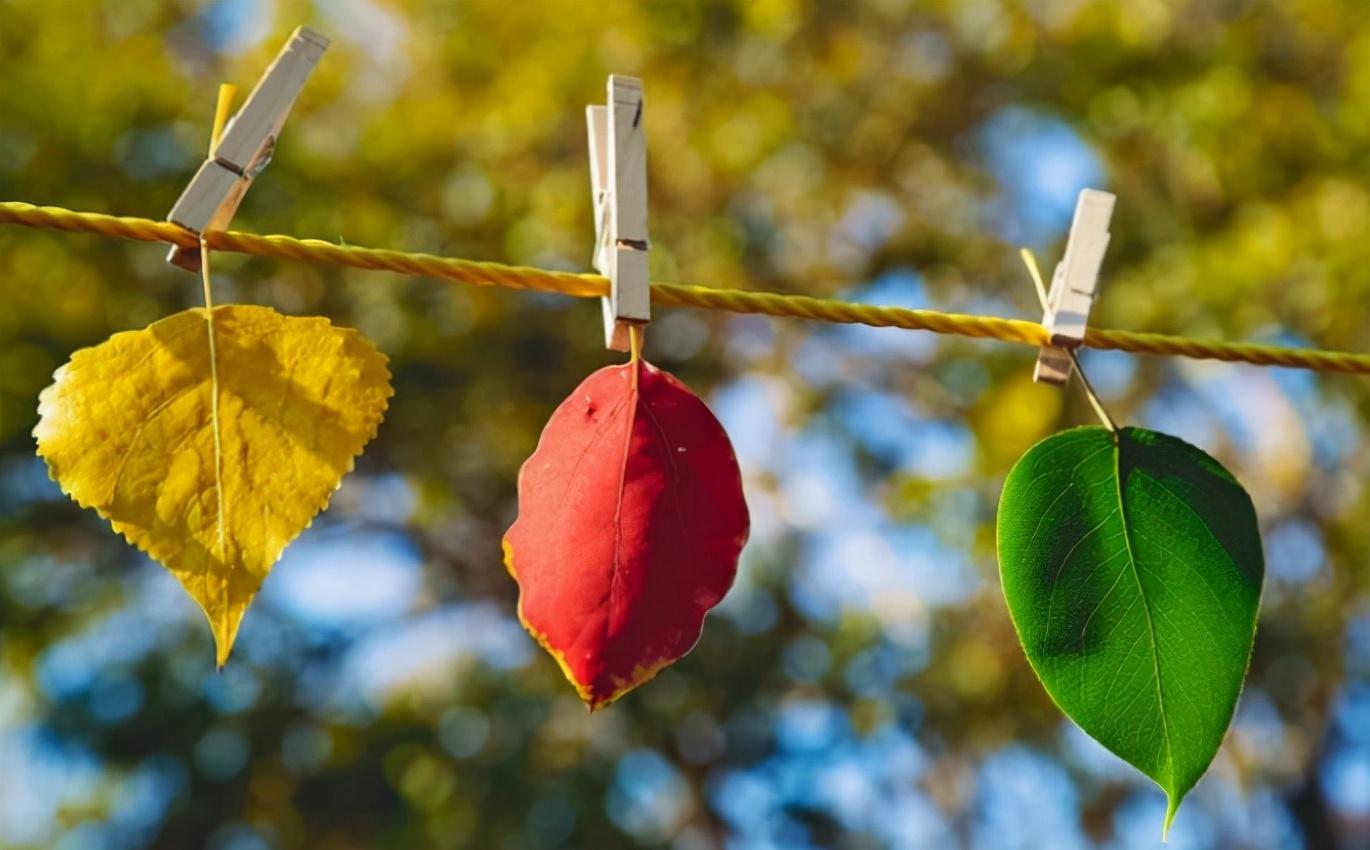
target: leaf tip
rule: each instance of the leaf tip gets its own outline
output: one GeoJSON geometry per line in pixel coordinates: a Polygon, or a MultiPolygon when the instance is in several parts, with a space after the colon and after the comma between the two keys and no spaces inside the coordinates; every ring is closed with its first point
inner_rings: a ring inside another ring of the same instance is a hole
{"type": "Polygon", "coordinates": [[[225,667],[232,651],[235,634],[222,634],[217,628],[213,629],[215,645],[215,659],[216,669],[221,672],[225,667]]]}
{"type": "Polygon", "coordinates": [[[1168,843],[1168,835],[1183,796],[1167,792],[1167,809],[1163,823],[1161,839],[1163,843],[1168,843]]]}
{"type": "Polygon", "coordinates": [[[226,665],[235,644],[240,625],[247,606],[247,601],[219,613],[217,616],[210,614],[208,608],[206,611],[215,645],[215,658],[216,668],[221,671],[226,665]]]}

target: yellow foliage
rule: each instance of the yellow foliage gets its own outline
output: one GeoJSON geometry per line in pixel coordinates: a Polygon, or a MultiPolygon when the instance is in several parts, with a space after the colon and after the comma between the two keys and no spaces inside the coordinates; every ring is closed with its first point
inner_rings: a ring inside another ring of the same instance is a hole
{"type": "Polygon", "coordinates": [[[996,471],[1006,469],[1016,458],[1049,433],[1061,414],[1063,393],[1047,385],[1034,383],[1029,373],[1020,372],[1004,381],[994,392],[986,394],[971,413],[972,423],[978,435],[987,468],[996,471]]]}
{"type": "Polygon", "coordinates": [[[245,610],[282,551],[321,511],[381,422],[391,392],[386,358],[355,330],[333,327],[326,319],[287,317],[265,307],[235,305],[183,311],[140,330],[116,334],[100,345],[77,351],[40,396],[40,420],[33,433],[52,476],[79,505],[97,510],[120,534],[168,568],[206,613],[215,637],[219,665],[226,661],[245,610]]]}

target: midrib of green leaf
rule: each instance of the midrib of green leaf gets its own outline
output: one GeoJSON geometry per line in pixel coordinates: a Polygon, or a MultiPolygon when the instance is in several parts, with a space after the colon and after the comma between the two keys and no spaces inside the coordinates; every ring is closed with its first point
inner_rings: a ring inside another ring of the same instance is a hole
{"type": "MultiPolygon", "coordinates": [[[[1131,538],[1132,526],[1128,514],[1123,491],[1123,476],[1121,466],[1123,436],[1115,432],[1112,436],[1113,442],[1115,492],[1117,499],[1119,515],[1123,526],[1123,538],[1127,553],[1127,560],[1141,600],[1151,652],[1162,738],[1165,748],[1165,760],[1171,786],[1175,785],[1174,760],[1161,671],[1160,654],[1149,598],[1145,590],[1137,564],[1131,538]]],[[[1163,824],[1162,841],[1166,837],[1177,808],[1173,786],[1165,789],[1167,800],[1167,810],[1163,824]]]]}

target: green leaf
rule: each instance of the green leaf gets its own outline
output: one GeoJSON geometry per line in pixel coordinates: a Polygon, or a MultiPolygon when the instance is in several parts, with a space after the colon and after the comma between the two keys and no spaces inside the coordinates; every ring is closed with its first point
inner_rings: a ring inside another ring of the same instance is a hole
{"type": "Polygon", "coordinates": [[[1167,795],[1166,832],[1181,801],[1210,765],[1230,722],[1250,658],[1264,568],[1256,517],[1250,498],[1233,476],[1208,454],[1174,437],[1131,427],[1117,433],[1091,426],[1060,433],[1037,444],[1014,466],[1004,486],[997,523],[1001,579],[1008,607],[1028,660],[1056,704],[1088,734],[1157,782],[1167,795]]]}

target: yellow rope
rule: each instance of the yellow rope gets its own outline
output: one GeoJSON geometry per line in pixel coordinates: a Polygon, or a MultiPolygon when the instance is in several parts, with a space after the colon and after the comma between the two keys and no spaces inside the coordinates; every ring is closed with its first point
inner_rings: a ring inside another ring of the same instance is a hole
{"type": "MultiPolygon", "coordinates": [[[[319,240],[226,231],[205,233],[205,242],[211,249],[439,278],[475,285],[490,285],[584,297],[605,296],[609,282],[600,275],[561,272],[382,249],[343,246],[319,240]]],[[[1039,348],[1048,341],[1047,331],[1037,322],[870,305],[796,295],[725,289],[670,283],[652,283],[652,303],[880,327],[895,327],[1020,343],[1039,348]]],[[[1258,344],[1195,340],[1170,335],[1089,329],[1083,344],[1090,348],[1370,375],[1370,355],[1258,344]]],[[[0,202],[0,222],[20,225],[198,247],[198,236],[172,223],[38,206],[19,202],[0,202]]]]}

